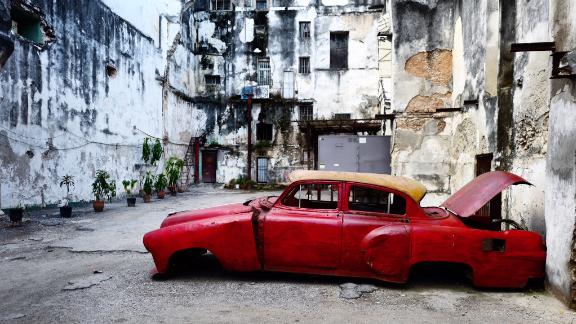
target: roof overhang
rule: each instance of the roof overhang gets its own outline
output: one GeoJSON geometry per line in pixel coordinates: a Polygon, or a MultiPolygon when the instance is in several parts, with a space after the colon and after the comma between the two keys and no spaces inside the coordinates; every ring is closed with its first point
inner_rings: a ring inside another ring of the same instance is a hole
{"type": "Polygon", "coordinates": [[[322,134],[341,133],[354,133],[361,132],[376,133],[382,129],[382,121],[385,119],[392,119],[386,115],[381,115],[385,117],[374,119],[341,119],[319,120],[312,120],[298,121],[300,131],[305,133],[309,131],[318,135],[322,134]]]}

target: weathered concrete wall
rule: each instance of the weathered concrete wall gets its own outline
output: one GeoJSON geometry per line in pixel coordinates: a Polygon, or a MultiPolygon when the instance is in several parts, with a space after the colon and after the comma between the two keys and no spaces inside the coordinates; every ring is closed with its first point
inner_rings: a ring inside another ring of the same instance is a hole
{"type": "Polygon", "coordinates": [[[510,43],[534,43],[554,40],[557,52],[568,52],[560,63],[564,74],[576,72],[576,33],[574,27],[575,6],[569,1],[499,1],[495,0],[463,1],[394,1],[393,14],[395,62],[393,109],[398,112],[394,140],[393,169],[396,174],[408,175],[423,181],[433,193],[425,199],[424,204],[438,203],[474,177],[477,155],[493,153],[492,170],[505,170],[521,175],[535,186],[515,186],[503,194],[503,218],[511,218],[546,237],[548,253],[546,270],[550,287],[563,299],[574,306],[576,300],[574,235],[576,182],[574,170],[576,156],[574,119],[575,93],[573,79],[550,80],[552,63],[549,52],[510,52],[510,43]],[[463,107],[455,112],[437,112],[442,107],[463,107]],[[432,25],[442,34],[423,27],[432,25]]]}
{"type": "Polygon", "coordinates": [[[329,119],[336,113],[350,113],[352,118],[372,118],[379,112],[378,89],[378,20],[381,10],[369,10],[367,5],[357,5],[352,2],[336,7],[332,4],[320,5],[305,0],[285,3],[271,2],[268,10],[260,11],[240,3],[231,11],[208,11],[208,1],[190,1],[185,4],[182,14],[182,29],[181,40],[175,43],[169,57],[164,115],[171,124],[183,119],[191,124],[190,129],[174,135],[183,141],[192,136],[204,136],[206,145],[219,148],[217,175],[217,182],[225,182],[247,173],[247,139],[246,102],[239,99],[243,86],[258,86],[258,58],[269,58],[271,79],[269,99],[256,99],[252,112],[254,149],[253,153],[252,179],[256,176],[256,157],[269,157],[269,177],[271,181],[285,181],[290,170],[306,167],[303,155],[305,141],[297,129],[298,104],[311,102],[314,106],[314,117],[329,119]],[[330,70],[330,31],[349,31],[348,70],[330,70]],[[273,138],[270,143],[256,144],[256,134],[258,122],[273,123],[273,138]],[[299,21],[310,21],[310,39],[299,39],[299,21]],[[310,56],[310,74],[298,73],[300,56],[310,56]],[[294,72],[294,85],[283,84],[285,71],[294,72]],[[220,84],[207,84],[206,76],[219,76],[220,84]],[[282,93],[289,87],[294,87],[293,95],[286,99],[282,93]]]}
{"type": "MultiPolygon", "coordinates": [[[[574,114],[576,107],[576,85],[574,79],[558,79],[551,81],[550,92],[550,112],[549,121],[550,127],[548,136],[547,161],[545,180],[546,185],[545,200],[547,259],[546,270],[550,288],[563,300],[573,308],[576,307],[576,251],[575,242],[576,198],[576,131],[576,118],[574,114]]],[[[573,18],[576,14],[576,8],[572,1],[550,0],[550,22],[560,22],[550,25],[550,32],[555,43],[557,51],[569,52],[566,57],[572,58],[561,63],[572,73],[576,73],[576,31],[573,18]]]]}
{"type": "Polygon", "coordinates": [[[162,138],[162,86],[157,80],[157,70],[162,71],[165,59],[153,40],[117,15],[99,1],[80,2],[67,0],[53,1],[36,0],[31,3],[40,10],[46,22],[54,31],[54,40],[42,50],[27,40],[18,37],[14,53],[0,73],[0,202],[2,206],[13,206],[20,202],[28,204],[56,203],[66,194],[58,185],[60,177],[69,173],[77,178],[72,200],[87,200],[92,198],[90,185],[96,169],[107,169],[117,181],[139,177],[135,165],[139,162],[143,132],[162,138]],[[114,66],[116,73],[107,73],[106,65],[114,66]]]}

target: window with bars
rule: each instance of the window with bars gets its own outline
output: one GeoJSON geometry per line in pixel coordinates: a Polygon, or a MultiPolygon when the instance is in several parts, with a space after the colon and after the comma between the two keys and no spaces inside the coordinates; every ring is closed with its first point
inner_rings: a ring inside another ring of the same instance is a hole
{"type": "Polygon", "coordinates": [[[299,118],[301,121],[312,120],[313,120],[313,106],[311,105],[300,105],[299,108],[299,118]]]}
{"type": "Polygon", "coordinates": [[[256,137],[257,141],[272,141],[273,139],[273,126],[272,124],[264,123],[258,123],[256,129],[256,137]]]}
{"type": "Polygon", "coordinates": [[[310,22],[308,21],[301,21],[303,22],[299,22],[299,31],[300,39],[309,39],[311,34],[310,27],[310,22]]]}
{"type": "Polygon", "coordinates": [[[268,173],[267,175],[268,169],[268,158],[264,157],[258,157],[257,160],[257,182],[260,183],[267,183],[268,181],[268,173]]]}
{"type": "Polygon", "coordinates": [[[229,0],[210,0],[210,10],[218,11],[219,10],[231,10],[231,1],[229,0]]]}
{"type": "Polygon", "coordinates": [[[310,57],[300,57],[299,60],[299,73],[304,74],[309,74],[310,72],[310,57]]]}
{"type": "Polygon", "coordinates": [[[348,69],[348,32],[330,32],[330,69],[348,69]]]}
{"type": "Polygon", "coordinates": [[[220,76],[218,75],[205,75],[205,81],[207,85],[220,85],[220,76]]]}
{"type": "Polygon", "coordinates": [[[270,60],[269,58],[265,58],[263,59],[258,59],[258,65],[257,69],[258,75],[258,85],[270,85],[272,84],[271,77],[270,60]]]}
{"type": "Polygon", "coordinates": [[[268,1],[266,0],[256,0],[256,10],[267,10],[268,8],[268,1]]]}
{"type": "Polygon", "coordinates": [[[350,120],[351,118],[351,114],[349,113],[338,113],[334,114],[334,119],[339,120],[350,120]]]}

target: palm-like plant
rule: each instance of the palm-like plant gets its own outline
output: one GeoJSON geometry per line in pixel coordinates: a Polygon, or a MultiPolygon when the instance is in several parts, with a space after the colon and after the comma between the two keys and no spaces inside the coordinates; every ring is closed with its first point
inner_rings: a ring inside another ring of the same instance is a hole
{"type": "Polygon", "coordinates": [[[74,177],[70,175],[64,175],[61,179],[60,183],[60,187],[66,186],[67,191],[66,198],[66,204],[64,205],[68,205],[68,202],[70,194],[70,187],[75,187],[74,177]]]}
{"type": "Polygon", "coordinates": [[[132,197],[133,195],[132,191],[135,189],[136,184],[138,181],[134,179],[130,179],[132,180],[123,180],[122,183],[127,196],[132,197]]]}

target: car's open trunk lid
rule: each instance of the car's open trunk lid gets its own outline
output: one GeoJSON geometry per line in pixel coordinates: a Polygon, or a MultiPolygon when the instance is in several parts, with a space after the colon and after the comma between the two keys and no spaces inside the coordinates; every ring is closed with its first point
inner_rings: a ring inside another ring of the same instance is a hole
{"type": "Polygon", "coordinates": [[[494,172],[485,173],[479,176],[467,184],[451,196],[441,205],[461,217],[469,217],[475,214],[481,208],[499,193],[511,185],[522,184],[526,184],[531,185],[528,181],[512,173],[501,171],[492,171],[494,172]]]}

